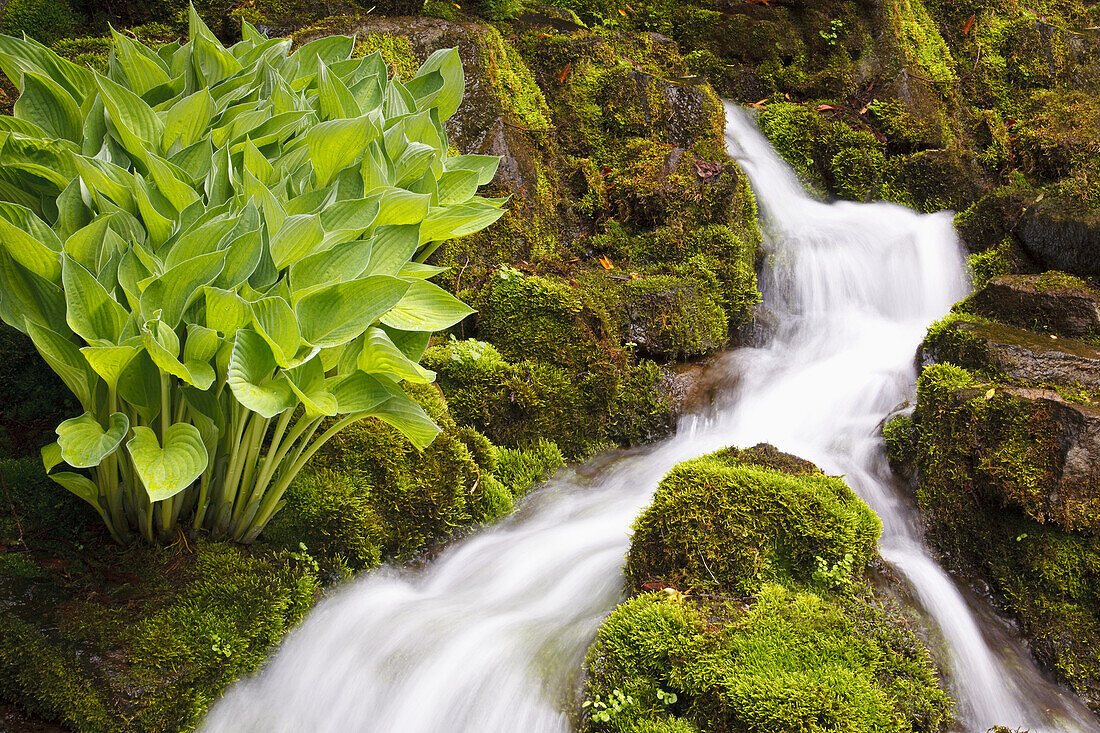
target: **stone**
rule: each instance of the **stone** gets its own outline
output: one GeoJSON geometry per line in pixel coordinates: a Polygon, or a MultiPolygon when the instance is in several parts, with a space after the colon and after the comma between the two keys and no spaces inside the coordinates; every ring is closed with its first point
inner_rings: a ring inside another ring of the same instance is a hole
{"type": "Polygon", "coordinates": [[[1100,277],[1100,214],[1093,212],[1078,212],[1052,197],[1040,201],[1023,213],[1017,226],[1015,234],[1025,252],[1045,268],[1060,270],[1084,277],[1100,277]]]}
{"type": "Polygon", "coordinates": [[[1040,275],[1008,275],[996,277],[967,301],[967,309],[975,314],[1021,328],[1075,338],[1086,337],[1100,332],[1100,293],[1079,280],[1056,273],[1047,273],[1040,275]]]}

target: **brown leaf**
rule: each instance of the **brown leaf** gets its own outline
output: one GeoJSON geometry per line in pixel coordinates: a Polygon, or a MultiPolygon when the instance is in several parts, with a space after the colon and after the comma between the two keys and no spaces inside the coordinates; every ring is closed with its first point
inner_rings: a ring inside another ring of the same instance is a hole
{"type": "Polygon", "coordinates": [[[765,107],[765,105],[769,98],[765,98],[756,102],[750,103],[749,106],[756,109],[761,109],[765,107]]]}
{"type": "Polygon", "coordinates": [[[567,62],[567,63],[561,70],[556,77],[559,84],[563,84],[568,76],[571,70],[571,62],[567,62]]]}
{"type": "Polygon", "coordinates": [[[598,260],[601,265],[605,270],[609,270],[613,269],[613,264],[607,256],[602,256],[598,260]]]}
{"type": "Polygon", "coordinates": [[[817,111],[821,112],[826,111],[835,111],[836,107],[832,105],[826,104],[821,104],[817,106],[817,111]]]}
{"type": "Polygon", "coordinates": [[[962,30],[963,35],[967,35],[971,30],[974,24],[976,19],[976,15],[972,14],[964,24],[962,30]]]}

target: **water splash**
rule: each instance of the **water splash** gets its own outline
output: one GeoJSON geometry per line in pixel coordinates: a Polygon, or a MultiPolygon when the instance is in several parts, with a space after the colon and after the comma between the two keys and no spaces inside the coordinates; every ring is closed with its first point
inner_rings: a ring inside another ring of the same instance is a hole
{"type": "Polygon", "coordinates": [[[922,215],[892,204],[825,204],[810,197],[740,109],[727,106],[729,148],[749,177],[764,214],[769,265],[760,283],[768,306],[783,317],[769,347],[735,351],[709,366],[718,378],[737,373],[736,387],[725,389],[708,411],[687,418],[674,438],[639,450],[609,454],[562,473],[526,501],[516,516],[455,545],[423,571],[386,570],[369,574],[323,602],[289,638],[263,673],[236,686],[212,711],[203,729],[209,733],[275,733],[367,731],[417,733],[564,733],[571,728],[566,714],[586,648],[601,620],[622,596],[621,569],[632,519],[647,504],[660,478],[677,462],[723,447],[767,441],[842,475],[884,520],[881,554],[899,571],[944,641],[963,727],[976,733],[995,723],[1053,731],[1100,730],[1092,715],[1041,675],[1020,643],[1012,640],[991,614],[975,615],[973,605],[923,548],[916,517],[889,472],[875,428],[884,415],[913,394],[913,354],[926,326],[966,292],[960,248],[948,214],[922,215]]]}

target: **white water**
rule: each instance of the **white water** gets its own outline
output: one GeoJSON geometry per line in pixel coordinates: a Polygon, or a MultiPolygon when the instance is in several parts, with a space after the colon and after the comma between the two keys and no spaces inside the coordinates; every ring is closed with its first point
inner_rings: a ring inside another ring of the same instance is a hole
{"type": "Polygon", "coordinates": [[[884,415],[913,394],[913,353],[927,325],[964,294],[961,252],[947,214],[923,215],[890,204],[824,204],[809,198],[742,111],[727,109],[730,153],[748,174],[767,222],[771,267],[761,281],[767,304],[781,316],[781,326],[768,348],[738,350],[711,365],[711,378],[731,382],[708,412],[686,419],[676,437],[644,449],[602,457],[561,474],[530,498],[515,517],[451,547],[425,570],[373,572],[323,602],[290,637],[263,673],[236,686],[215,706],[203,729],[208,733],[392,733],[566,733],[571,728],[565,710],[571,704],[585,649],[600,621],[622,596],[621,572],[630,524],[667,470],[679,461],[726,446],[767,442],[816,462],[830,473],[841,474],[884,520],[881,553],[899,572],[942,637],[963,729],[977,733],[996,723],[1047,731],[1100,731],[1095,719],[1045,679],[1023,650],[987,612],[979,623],[968,601],[921,545],[917,517],[902,497],[886,465],[875,428],[884,415]]]}

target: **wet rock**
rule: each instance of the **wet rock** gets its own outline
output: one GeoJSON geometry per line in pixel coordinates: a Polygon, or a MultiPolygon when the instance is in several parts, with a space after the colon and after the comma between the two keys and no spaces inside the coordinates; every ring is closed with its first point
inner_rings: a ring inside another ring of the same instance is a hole
{"type": "Polygon", "coordinates": [[[975,314],[1021,328],[1075,338],[1085,337],[1100,331],[1100,294],[1080,280],[1057,273],[1047,273],[1040,275],[1009,275],[996,277],[967,301],[967,309],[975,314]]]}
{"type": "Polygon", "coordinates": [[[921,347],[919,358],[922,365],[945,362],[971,369],[992,371],[1007,379],[1029,384],[1053,383],[1081,388],[1100,389],[1100,348],[1074,339],[1052,337],[996,323],[962,319],[954,321],[931,333],[921,347]]]}
{"type": "Polygon", "coordinates": [[[1060,270],[1084,277],[1100,277],[1100,214],[1093,212],[1077,212],[1055,199],[1044,199],[1023,212],[1016,230],[1016,236],[1026,253],[1046,268],[1060,270]]]}

